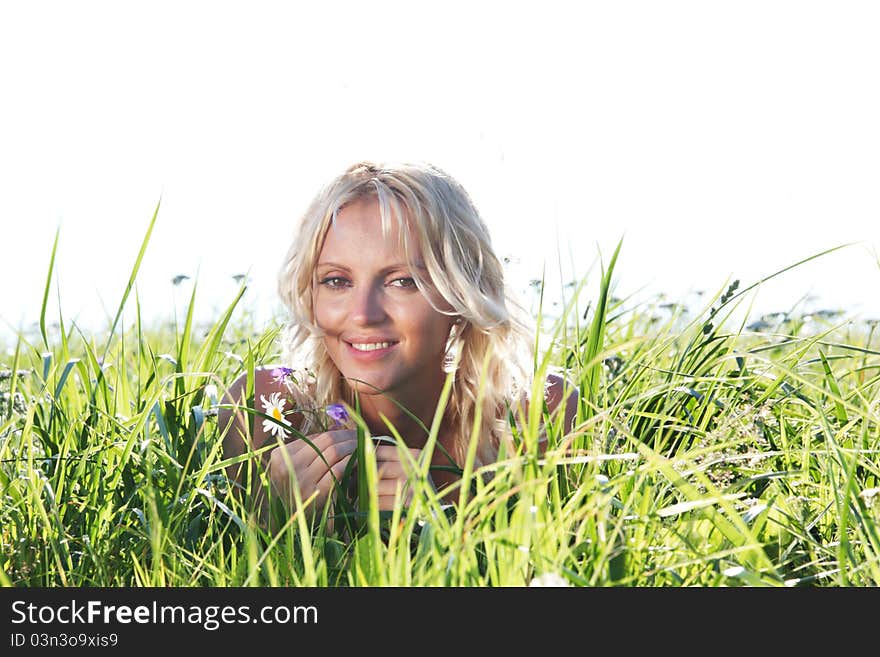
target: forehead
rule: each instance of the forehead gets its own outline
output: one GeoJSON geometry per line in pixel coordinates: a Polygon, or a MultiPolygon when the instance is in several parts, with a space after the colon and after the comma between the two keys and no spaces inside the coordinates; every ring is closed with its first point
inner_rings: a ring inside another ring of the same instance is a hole
{"type": "Polygon", "coordinates": [[[366,261],[395,259],[403,262],[405,257],[404,236],[412,245],[407,218],[403,222],[389,209],[386,229],[383,230],[382,219],[378,198],[373,197],[356,200],[346,205],[336,213],[330,223],[324,239],[319,258],[319,263],[332,258],[347,256],[354,257],[366,261]]]}

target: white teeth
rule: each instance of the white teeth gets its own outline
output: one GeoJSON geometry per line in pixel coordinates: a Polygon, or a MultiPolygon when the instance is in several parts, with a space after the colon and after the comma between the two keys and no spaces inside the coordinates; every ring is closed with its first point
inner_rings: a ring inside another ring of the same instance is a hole
{"type": "Polygon", "coordinates": [[[374,350],[387,348],[391,346],[391,342],[382,342],[380,343],[357,343],[359,344],[352,343],[352,347],[360,351],[370,351],[374,350]]]}

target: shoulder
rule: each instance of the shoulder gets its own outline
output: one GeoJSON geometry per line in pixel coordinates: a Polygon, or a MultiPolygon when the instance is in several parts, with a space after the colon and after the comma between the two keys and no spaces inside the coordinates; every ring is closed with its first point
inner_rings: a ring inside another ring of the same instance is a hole
{"type": "MultiPolygon", "coordinates": [[[[544,390],[543,401],[546,405],[550,418],[554,418],[560,413],[564,414],[564,426],[566,431],[571,431],[577,414],[580,392],[577,385],[569,378],[559,373],[553,372],[547,374],[544,384],[544,390]]],[[[528,415],[529,400],[526,400],[523,405],[524,410],[528,415]]]]}
{"type": "Polygon", "coordinates": [[[269,435],[264,427],[264,422],[256,420],[252,411],[267,412],[278,403],[278,399],[272,400],[274,394],[284,401],[280,406],[285,418],[297,430],[303,429],[305,418],[302,409],[310,406],[309,399],[312,389],[310,382],[304,377],[297,378],[290,369],[274,365],[265,365],[254,368],[253,383],[246,372],[238,376],[225,391],[222,408],[218,413],[218,423],[222,435],[226,436],[224,446],[228,445],[228,454],[235,455],[241,452],[241,439],[235,437],[235,432],[228,431],[230,426],[235,426],[241,436],[246,436],[253,445],[261,445],[269,435]]]}
{"type": "MultiPolygon", "coordinates": [[[[252,384],[247,372],[240,374],[228,387],[225,394],[225,403],[260,410],[268,404],[274,394],[286,401],[287,409],[285,413],[308,405],[313,392],[313,383],[304,374],[279,365],[263,365],[255,367],[252,384]]],[[[298,412],[294,417],[295,425],[300,418],[298,412]]]]}
{"type": "Polygon", "coordinates": [[[255,367],[254,372],[254,378],[252,394],[248,394],[249,386],[249,379],[247,371],[241,374],[228,387],[226,393],[232,403],[242,404],[255,399],[259,399],[260,395],[269,395],[276,393],[285,395],[289,393],[287,385],[279,375],[279,366],[266,365],[255,367]]]}
{"type": "Polygon", "coordinates": [[[579,394],[579,388],[574,382],[558,373],[551,373],[547,375],[545,383],[545,400],[550,411],[553,412],[564,400],[566,404],[573,402],[577,402],[579,394]]]}

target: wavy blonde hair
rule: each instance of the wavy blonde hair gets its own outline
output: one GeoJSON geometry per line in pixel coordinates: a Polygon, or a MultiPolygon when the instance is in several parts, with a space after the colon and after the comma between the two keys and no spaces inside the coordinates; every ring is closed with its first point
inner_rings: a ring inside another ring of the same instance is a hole
{"type": "Polygon", "coordinates": [[[301,372],[309,372],[310,384],[297,386],[297,403],[319,407],[342,400],[352,403],[352,393],[327,352],[314,313],[315,270],[325,237],[339,210],[354,201],[376,198],[379,204],[383,233],[388,236],[392,218],[407,218],[399,222],[402,247],[420,291],[434,289],[453,310],[443,311],[425,294],[434,309],[457,318],[448,340],[446,372],[454,372],[452,393],[446,411],[456,430],[453,455],[461,466],[480,403],[479,441],[476,449],[478,465],[495,461],[502,440],[510,438],[507,408],[529,391],[527,381],[531,371],[533,330],[528,315],[505,284],[503,268],[492,247],[488,229],[464,188],[443,170],[428,164],[379,165],[362,161],[346,169],[319,192],[301,218],[294,239],[279,272],[279,293],[291,316],[282,336],[285,362],[301,372]],[[429,280],[425,280],[411,258],[420,251],[429,280]],[[481,381],[484,359],[489,358],[487,376],[481,381]]]}

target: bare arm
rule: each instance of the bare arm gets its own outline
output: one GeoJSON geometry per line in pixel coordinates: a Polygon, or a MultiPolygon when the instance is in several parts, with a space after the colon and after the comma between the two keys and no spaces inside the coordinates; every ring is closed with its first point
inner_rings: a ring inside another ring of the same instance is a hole
{"type": "MultiPolygon", "coordinates": [[[[272,373],[273,367],[255,368],[254,392],[252,397],[247,395],[247,377],[243,374],[232,383],[223,398],[223,404],[238,407],[222,409],[218,413],[218,425],[222,435],[224,459],[234,458],[253,450],[266,449],[260,455],[261,464],[268,475],[272,493],[292,509],[295,502],[294,484],[298,490],[302,500],[310,500],[308,514],[323,508],[341,477],[357,444],[356,431],[346,429],[322,431],[310,434],[308,442],[301,440],[286,440],[280,443],[278,438],[264,430],[262,418],[247,411],[247,406],[263,411],[261,400],[277,393],[287,402],[292,402],[291,393],[283,382],[276,381],[272,373]]],[[[227,467],[227,475],[254,493],[262,518],[268,519],[268,489],[257,485],[255,464],[247,460],[227,467]]],[[[285,418],[297,432],[303,427],[305,417],[302,412],[285,412],[285,418]]],[[[289,411],[295,406],[287,405],[284,411],[289,411]]]]}
{"type": "MultiPolygon", "coordinates": [[[[276,392],[287,398],[288,392],[284,384],[275,381],[272,375],[272,367],[257,367],[255,371],[254,392],[252,397],[246,398],[247,384],[247,373],[240,375],[227,389],[220,404],[240,407],[238,408],[221,408],[218,412],[218,425],[223,444],[223,455],[226,460],[246,453],[249,449],[258,450],[265,444],[271,444],[265,440],[270,437],[264,431],[260,419],[246,410],[248,407],[263,410],[255,402],[262,395],[267,397],[276,392]]],[[[247,461],[227,466],[227,476],[242,484],[247,471],[247,461]]],[[[303,421],[300,413],[287,418],[296,427],[303,421]]],[[[268,463],[271,449],[261,455],[261,460],[264,465],[268,463]]]]}
{"type": "Polygon", "coordinates": [[[562,411],[564,415],[564,421],[563,425],[564,433],[569,433],[572,429],[577,413],[580,392],[578,387],[572,382],[556,374],[548,374],[547,381],[546,398],[548,409],[553,417],[557,411],[562,411]]]}
{"type": "MultiPolygon", "coordinates": [[[[572,431],[577,412],[580,392],[577,386],[569,380],[557,374],[552,373],[547,375],[544,399],[547,405],[550,421],[555,421],[559,413],[563,413],[563,436],[572,431]]],[[[542,428],[539,450],[543,453],[547,447],[547,441],[542,428]]],[[[529,403],[527,399],[523,404],[524,417],[528,417],[529,403]]]]}

